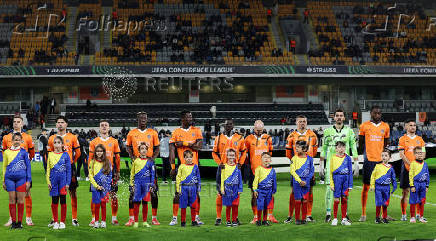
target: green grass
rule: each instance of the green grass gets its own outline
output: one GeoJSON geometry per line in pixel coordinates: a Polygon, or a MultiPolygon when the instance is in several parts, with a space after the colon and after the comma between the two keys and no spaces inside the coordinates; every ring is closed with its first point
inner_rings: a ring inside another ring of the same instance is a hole
{"type": "MultiPolygon", "coordinates": [[[[436,238],[436,205],[426,205],[425,215],[430,223],[424,224],[413,224],[398,221],[388,224],[376,225],[373,221],[375,215],[374,194],[370,193],[368,203],[368,221],[364,223],[357,223],[361,213],[360,202],[360,189],[356,187],[350,194],[349,216],[354,221],[352,226],[345,227],[341,226],[333,227],[323,222],[325,213],[324,202],[324,185],[316,185],[314,189],[314,209],[313,213],[316,223],[300,226],[292,224],[275,224],[270,227],[258,227],[248,224],[252,217],[250,202],[250,193],[246,185],[242,195],[239,216],[243,225],[237,228],[217,227],[213,226],[215,218],[215,189],[211,180],[203,180],[204,185],[201,195],[201,218],[206,223],[203,227],[194,228],[189,226],[183,229],[179,226],[173,227],[168,226],[172,213],[172,191],[168,186],[160,185],[160,193],[158,217],[162,225],[149,228],[141,228],[135,229],[123,226],[115,227],[109,224],[107,229],[94,230],[88,226],[90,219],[90,202],[89,183],[81,181],[78,189],[79,205],[78,218],[81,226],[76,228],[71,226],[71,205],[68,197],[67,229],[63,230],[53,230],[46,227],[51,218],[50,201],[41,163],[34,163],[33,168],[33,186],[32,190],[34,227],[25,226],[23,230],[9,230],[4,227],[0,226],[0,240],[27,240],[32,237],[41,237],[32,240],[92,240],[227,240],[231,238],[241,240],[347,240],[376,240],[382,236],[396,237],[398,240],[419,238],[432,239],[436,238]]],[[[274,211],[276,218],[282,221],[286,218],[288,211],[289,186],[288,174],[278,174],[278,188],[274,211]]],[[[127,202],[128,198],[127,185],[120,185],[120,208],[118,217],[122,224],[128,220],[127,202]]],[[[6,191],[1,191],[0,196],[0,221],[2,225],[9,217],[7,205],[8,201],[6,191]]],[[[399,197],[392,197],[389,209],[389,214],[398,219],[401,215],[399,197]]],[[[436,203],[436,178],[432,178],[431,186],[427,197],[428,203],[436,203]]],[[[361,179],[355,181],[355,186],[361,186],[361,179]]],[[[110,207],[108,207],[108,221],[110,221],[110,207]]],[[[399,189],[395,194],[400,195],[399,189]]]]}
{"type": "Polygon", "coordinates": [[[426,160],[427,163],[429,167],[429,169],[436,169],[436,158],[430,158],[426,160]]]}

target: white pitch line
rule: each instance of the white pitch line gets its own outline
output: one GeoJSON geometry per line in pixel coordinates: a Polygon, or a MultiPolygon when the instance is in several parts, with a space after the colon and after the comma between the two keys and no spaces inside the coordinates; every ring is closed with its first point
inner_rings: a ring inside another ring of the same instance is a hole
{"type": "MultiPolygon", "coordinates": [[[[425,201],[427,202],[424,204],[428,205],[427,204],[432,206],[436,206],[436,204],[425,201]]],[[[391,195],[393,196],[401,199],[402,197],[402,196],[394,194],[391,195]]],[[[364,187],[360,186],[356,186],[356,187],[361,189],[364,187]]]]}

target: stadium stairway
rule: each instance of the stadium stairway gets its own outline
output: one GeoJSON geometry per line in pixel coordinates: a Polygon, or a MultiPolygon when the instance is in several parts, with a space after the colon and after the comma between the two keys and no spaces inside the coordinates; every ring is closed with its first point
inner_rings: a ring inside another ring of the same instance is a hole
{"type": "Polygon", "coordinates": [[[89,66],[91,63],[90,55],[80,55],[80,62],[79,60],[80,65],[82,65],[89,66]]]}
{"type": "MultiPolygon", "coordinates": [[[[284,47],[290,51],[289,40],[290,42],[291,38],[295,38],[298,46],[300,35],[301,34],[303,34],[300,26],[302,26],[301,22],[298,20],[290,19],[281,17],[279,21],[280,28],[282,35],[284,39],[285,45],[284,47]],[[297,36],[298,34],[298,37],[294,37],[297,36]]],[[[293,62],[296,64],[296,56],[292,53],[293,62]]]]}
{"type": "MultiPolygon", "coordinates": [[[[13,23],[0,23],[0,41],[5,41],[10,42],[12,34],[11,28],[12,30],[13,28],[13,23]]],[[[9,47],[5,46],[0,48],[0,64],[6,64],[7,62],[8,50],[9,52],[9,47]]],[[[0,15],[6,11],[0,8],[0,15]]]]}
{"type": "MultiPolygon", "coordinates": [[[[349,24],[349,25],[348,29],[343,27],[344,19],[336,18],[336,22],[340,29],[342,36],[353,36],[353,40],[352,43],[348,43],[348,44],[353,45],[357,45],[362,51],[364,48],[364,34],[361,32],[356,33],[353,29],[359,24],[354,23],[351,20],[354,15],[353,14],[353,7],[349,6],[332,6],[333,13],[336,15],[342,12],[349,15],[350,19],[348,20],[349,24]]],[[[367,63],[373,63],[370,53],[363,52],[362,54],[363,60],[367,63]]],[[[353,57],[353,62],[358,62],[360,59],[357,57],[353,57]]]]}
{"type": "Polygon", "coordinates": [[[91,65],[95,65],[95,55],[90,55],[89,58],[89,64],[91,65]]]}
{"type": "Polygon", "coordinates": [[[50,125],[53,126],[55,125],[56,118],[60,115],[58,114],[49,114],[48,113],[47,118],[46,126],[50,125]]]}
{"type": "MultiPolygon", "coordinates": [[[[0,23],[0,41],[5,41],[10,42],[14,26],[14,24],[12,23],[2,23],[4,22],[0,23]]],[[[9,15],[16,14],[18,6],[14,5],[0,5],[0,16],[5,15],[9,15]]],[[[0,48],[0,64],[6,64],[7,62],[7,57],[9,49],[7,46],[3,46],[5,47],[0,48]]]]}
{"type": "Polygon", "coordinates": [[[67,26],[66,31],[67,41],[65,44],[65,46],[69,52],[76,52],[77,36],[76,26],[77,12],[77,7],[68,7],[67,10],[68,13],[67,18],[67,26]]]}
{"type": "Polygon", "coordinates": [[[304,55],[298,54],[300,55],[294,55],[295,61],[296,65],[308,65],[309,63],[307,56],[308,55],[304,55]]]}
{"type": "MultiPolygon", "coordinates": [[[[302,26],[303,26],[304,33],[308,34],[306,36],[310,44],[310,49],[308,50],[312,50],[319,49],[319,43],[311,24],[304,24],[304,22],[303,22],[302,26]]],[[[304,8],[298,8],[298,11],[302,19],[304,20],[304,8]]],[[[311,21],[309,17],[309,22],[311,21]]]]}
{"type": "MultiPolygon", "coordinates": [[[[106,31],[102,31],[102,38],[100,38],[101,41],[99,42],[103,43],[103,46],[99,49],[102,50],[108,48],[112,48],[112,32],[111,30],[113,26],[111,26],[111,28],[106,31]]],[[[103,16],[111,16],[112,11],[112,7],[104,7],[102,8],[103,14],[103,16]]]]}
{"type": "Polygon", "coordinates": [[[271,24],[269,24],[270,29],[272,33],[273,39],[275,40],[276,46],[277,48],[281,48],[282,50],[286,49],[286,46],[282,43],[284,43],[282,34],[280,32],[279,24],[277,16],[273,16],[275,17],[272,17],[271,24]]]}

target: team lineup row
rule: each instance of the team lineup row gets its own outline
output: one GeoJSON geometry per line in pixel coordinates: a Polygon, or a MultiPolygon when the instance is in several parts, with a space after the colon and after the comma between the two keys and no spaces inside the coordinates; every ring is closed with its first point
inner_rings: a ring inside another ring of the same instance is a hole
{"type": "MultiPolygon", "coordinates": [[[[366,222],[366,202],[370,187],[375,188],[377,212],[376,222],[381,222],[380,210],[383,206],[383,221],[388,223],[387,208],[389,201],[389,185],[392,183],[396,189],[395,174],[387,162],[390,158],[390,153],[383,150],[389,143],[389,126],[381,120],[381,109],[375,106],[371,110],[371,120],[361,125],[359,135],[359,149],[358,151],[353,130],[343,124],[345,119],[344,111],[338,109],[334,115],[335,125],[325,130],[320,163],[320,175],[325,176],[326,182],[325,202],[326,206],[326,221],[337,225],[337,212],[339,201],[341,201],[342,217],[342,224],[350,225],[346,210],[348,191],[352,186],[353,173],[358,176],[359,168],[357,162],[358,153],[364,154],[365,159],[363,167],[362,215],[359,221],[366,222]],[[333,218],[331,212],[332,203],[334,211],[333,218]]],[[[245,163],[249,164],[252,170],[249,185],[252,195],[253,224],[268,225],[272,222],[278,222],[273,215],[274,203],[274,194],[276,190],[275,170],[270,167],[272,146],[271,137],[263,133],[264,126],[261,120],[255,121],[253,134],[245,138],[233,132],[233,121],[229,119],[225,124],[225,132],[216,137],[212,156],[219,165],[217,172],[217,214],[216,225],[220,225],[222,205],[226,205],[226,217],[227,225],[234,226],[238,225],[239,194],[243,189],[239,167],[245,163]],[[231,220],[229,210],[234,211],[231,220]]],[[[201,186],[198,165],[198,151],[202,145],[202,134],[199,128],[192,126],[192,114],[188,111],[181,111],[182,126],[174,131],[170,140],[169,158],[171,165],[171,175],[176,177],[176,194],[173,201],[173,217],[169,225],[176,225],[179,207],[181,211],[181,226],[186,225],[186,207],[191,206],[192,225],[202,225],[199,215],[201,186]],[[175,165],[176,152],[181,164],[177,171],[175,165]]],[[[138,127],[129,132],[127,139],[128,152],[133,162],[130,181],[129,220],[125,225],[138,227],[139,208],[141,201],[143,205],[143,226],[150,226],[146,221],[148,208],[146,203],[151,202],[152,210],[152,225],[158,225],[157,214],[157,181],[155,173],[154,159],[159,155],[159,141],[156,131],[147,127],[147,114],[141,111],[138,115],[138,127]]],[[[56,121],[57,134],[48,139],[47,181],[52,199],[53,220],[50,226],[56,229],[65,228],[66,204],[66,191],[70,191],[72,212],[72,225],[78,226],[75,164],[80,154],[79,144],[75,135],[65,132],[69,121],[61,115],[56,121]],[[58,205],[59,201],[61,205],[61,217],[58,223],[58,205]]],[[[95,227],[106,227],[106,203],[111,199],[112,213],[112,224],[118,224],[117,217],[118,201],[116,196],[120,165],[120,150],[117,141],[109,136],[109,122],[102,120],[100,124],[100,136],[91,141],[89,152],[89,165],[92,197],[91,210],[93,218],[90,224],[95,227]],[[100,208],[102,213],[102,222],[99,221],[100,208]]],[[[21,133],[22,121],[21,117],[15,117],[13,122],[14,132],[3,138],[3,187],[9,192],[10,228],[21,228],[24,205],[26,199],[26,223],[32,226],[30,189],[31,185],[30,161],[34,153],[32,139],[25,133],[21,133]],[[18,208],[18,219],[15,215],[18,208]]],[[[286,155],[291,161],[291,173],[292,185],[289,203],[289,214],[285,222],[290,223],[295,212],[295,224],[304,224],[312,219],[313,194],[312,189],[314,178],[313,157],[317,154],[318,142],[317,137],[307,126],[307,118],[299,115],[296,119],[297,128],[287,139],[286,155]]],[[[400,187],[404,190],[401,204],[402,214],[401,220],[406,221],[407,199],[411,185],[410,201],[410,222],[427,222],[423,216],[425,197],[429,182],[428,166],[423,162],[425,155],[425,143],[416,133],[416,123],[412,120],[405,122],[407,134],[400,138],[400,156],[404,159],[400,179],[400,187]],[[419,209],[415,218],[415,207],[419,209]]]]}

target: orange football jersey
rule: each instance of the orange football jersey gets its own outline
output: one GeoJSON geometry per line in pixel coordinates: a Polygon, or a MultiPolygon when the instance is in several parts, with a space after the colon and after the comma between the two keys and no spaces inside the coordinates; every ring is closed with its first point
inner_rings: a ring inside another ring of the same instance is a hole
{"type": "MultiPolygon", "coordinates": [[[[422,137],[416,135],[413,137],[411,137],[406,134],[399,138],[399,144],[398,149],[400,150],[404,150],[404,153],[408,160],[411,162],[415,161],[414,148],[418,146],[423,147],[425,146],[425,143],[422,137]]],[[[405,163],[404,164],[407,170],[410,170],[410,165],[405,163]]]]}
{"type": "Polygon", "coordinates": [[[147,157],[149,158],[153,157],[154,152],[153,151],[154,147],[156,147],[160,145],[158,134],[154,129],[148,128],[144,130],[143,131],[137,128],[132,130],[128,133],[126,142],[127,146],[131,146],[133,149],[133,154],[135,158],[139,158],[139,150],[138,148],[140,143],[145,142],[148,146],[147,157]]]}
{"type": "MultiPolygon", "coordinates": [[[[22,136],[23,142],[21,145],[21,147],[25,149],[29,154],[30,159],[33,159],[34,155],[34,146],[33,141],[31,136],[26,133],[22,132],[21,134],[22,136]]],[[[6,135],[3,137],[2,145],[4,151],[12,146],[12,137],[13,133],[10,133],[6,135]]]]}
{"type": "Polygon", "coordinates": [[[243,136],[236,133],[229,137],[223,134],[221,134],[215,138],[215,141],[213,150],[212,155],[215,161],[218,165],[227,163],[226,157],[228,149],[234,149],[236,152],[236,163],[244,164],[246,156],[246,149],[244,140],[243,136]]]}
{"type": "MultiPolygon", "coordinates": [[[[184,141],[190,143],[194,143],[198,140],[202,140],[203,138],[202,134],[201,129],[193,126],[190,126],[188,129],[178,128],[174,130],[170,139],[169,143],[171,144],[180,141],[184,141]]],[[[186,146],[182,146],[180,147],[176,147],[179,160],[180,160],[180,164],[185,164],[185,161],[183,155],[184,151],[189,150],[193,152],[193,162],[194,164],[198,164],[199,160],[198,159],[198,151],[186,146]]]]}
{"type": "Polygon", "coordinates": [[[295,131],[290,134],[289,135],[287,139],[286,150],[286,155],[290,160],[296,153],[296,142],[300,140],[306,141],[308,145],[308,148],[307,155],[314,157],[316,156],[318,147],[318,140],[316,135],[312,130],[308,129],[303,133],[299,133],[298,131],[295,131]]]}
{"type": "Polygon", "coordinates": [[[368,160],[373,162],[377,162],[381,160],[381,154],[384,148],[384,139],[389,138],[390,134],[390,129],[388,124],[384,122],[380,122],[378,125],[370,121],[368,121],[361,124],[360,129],[359,135],[364,136],[365,140],[365,154],[368,160]]]}
{"type": "MultiPolygon", "coordinates": [[[[80,146],[77,138],[74,134],[70,133],[66,133],[64,136],[60,136],[63,138],[65,151],[69,154],[71,162],[71,163],[75,163],[79,157],[80,155],[80,146]],[[73,150],[75,153],[74,159],[73,156],[73,150]]],[[[53,135],[49,137],[47,149],[50,153],[50,151],[54,151],[54,139],[56,135],[53,135]]]]}
{"type": "Polygon", "coordinates": [[[106,151],[106,155],[107,157],[111,162],[111,163],[113,167],[114,159],[114,155],[118,155],[115,161],[116,162],[116,166],[118,173],[120,170],[120,160],[119,156],[121,151],[117,140],[111,137],[104,139],[100,137],[96,137],[90,142],[89,147],[89,159],[87,160],[91,160],[94,158],[94,154],[95,148],[97,145],[101,144],[105,147],[106,151]]]}
{"type": "Polygon", "coordinates": [[[273,147],[272,144],[272,139],[269,135],[265,134],[262,134],[261,137],[257,137],[256,135],[252,134],[245,138],[245,144],[247,151],[249,154],[249,160],[253,174],[255,173],[256,168],[260,166],[261,164],[261,154],[264,152],[270,152],[268,153],[272,154],[273,147]]]}

